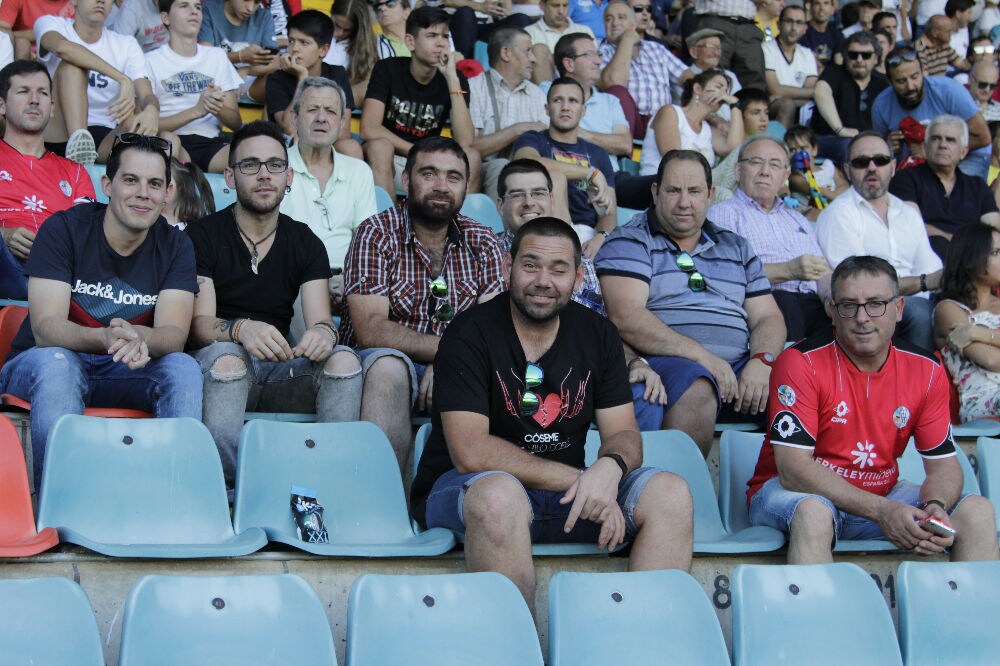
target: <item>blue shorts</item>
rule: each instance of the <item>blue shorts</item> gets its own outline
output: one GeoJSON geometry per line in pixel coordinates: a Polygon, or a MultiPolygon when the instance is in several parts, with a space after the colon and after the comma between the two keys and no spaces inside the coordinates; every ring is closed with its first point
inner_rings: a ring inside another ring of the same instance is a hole
{"type": "Polygon", "coordinates": [[[385,357],[391,357],[396,358],[403,362],[407,368],[410,379],[411,397],[411,408],[416,401],[419,385],[426,369],[426,365],[416,364],[404,353],[398,350],[390,348],[369,348],[356,351],[361,361],[363,375],[367,374],[369,368],[379,359],[385,357]]]}
{"type": "MultiPolygon", "coordinates": [[[[563,529],[573,503],[560,504],[559,500],[564,496],[564,492],[529,489],[524,488],[532,511],[531,537],[532,543],[596,543],[600,532],[601,525],[586,519],[578,520],[573,530],[567,534],[563,529]]],[[[466,492],[477,480],[493,474],[508,474],[502,471],[488,471],[461,475],[457,470],[453,469],[438,477],[427,497],[425,523],[429,527],[444,527],[457,532],[465,532],[463,503],[466,492]]],[[[640,467],[627,475],[619,484],[618,503],[622,510],[626,523],[626,538],[633,539],[638,532],[634,519],[634,512],[640,496],[651,478],[662,470],[650,467],[640,467]]]]}
{"type": "MultiPolygon", "coordinates": [[[[829,499],[823,496],[786,490],[781,484],[780,477],[775,476],[764,483],[751,499],[749,507],[749,517],[752,525],[765,525],[789,533],[793,515],[800,501],[809,498],[817,499],[827,505],[833,515],[835,526],[834,532],[835,544],[837,539],[856,540],[884,540],[885,538],[879,526],[875,521],[845,512],[835,507],[829,499]]],[[[899,480],[886,496],[887,499],[914,506],[920,504],[920,485],[904,480],[899,480]]],[[[968,495],[962,494],[952,513],[968,495]]]]}
{"type": "MultiPolygon", "coordinates": [[[[655,431],[661,429],[665,413],[674,406],[697,379],[704,378],[711,382],[718,396],[718,387],[712,374],[700,364],[687,358],[671,356],[656,356],[646,358],[650,366],[659,376],[667,393],[667,405],[654,404],[642,399],[646,384],[640,383],[632,384],[633,403],[637,422],[640,431],[655,431]]],[[[749,358],[743,358],[731,366],[738,377],[749,358]]],[[[752,415],[739,415],[733,418],[720,419],[724,421],[751,421],[757,418],[752,415]]],[[[720,400],[719,409],[724,408],[720,400]]]]}

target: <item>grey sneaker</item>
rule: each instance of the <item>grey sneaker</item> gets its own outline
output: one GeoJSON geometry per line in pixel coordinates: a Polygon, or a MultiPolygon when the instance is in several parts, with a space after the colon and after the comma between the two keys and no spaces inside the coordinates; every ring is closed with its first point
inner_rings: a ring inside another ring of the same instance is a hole
{"type": "Polygon", "coordinates": [[[97,154],[96,145],[93,137],[87,129],[78,129],[70,136],[66,146],[65,157],[74,162],[85,165],[94,164],[97,158],[97,154]]]}

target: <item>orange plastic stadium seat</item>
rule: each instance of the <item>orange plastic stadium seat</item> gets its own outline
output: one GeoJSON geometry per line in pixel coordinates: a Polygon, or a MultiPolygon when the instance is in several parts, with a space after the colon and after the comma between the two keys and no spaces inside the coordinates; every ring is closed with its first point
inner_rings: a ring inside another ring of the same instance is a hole
{"type": "Polygon", "coordinates": [[[7,417],[0,415],[0,557],[22,557],[36,554],[55,546],[59,541],[57,532],[52,528],[44,528],[40,533],[36,531],[30,496],[26,466],[21,444],[14,426],[7,417]]]}

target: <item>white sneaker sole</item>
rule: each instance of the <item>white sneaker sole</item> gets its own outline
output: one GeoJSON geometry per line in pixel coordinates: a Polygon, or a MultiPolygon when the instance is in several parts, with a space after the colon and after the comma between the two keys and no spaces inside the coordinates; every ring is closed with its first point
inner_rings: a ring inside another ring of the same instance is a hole
{"type": "Polygon", "coordinates": [[[79,164],[89,165],[96,163],[97,155],[96,145],[93,137],[88,130],[81,129],[74,132],[67,142],[66,149],[66,158],[79,164]]]}

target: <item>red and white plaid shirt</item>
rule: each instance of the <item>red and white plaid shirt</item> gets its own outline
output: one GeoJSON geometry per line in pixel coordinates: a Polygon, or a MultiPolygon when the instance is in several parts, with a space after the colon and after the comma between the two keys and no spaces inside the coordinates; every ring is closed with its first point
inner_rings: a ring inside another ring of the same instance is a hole
{"type": "MultiPolygon", "coordinates": [[[[365,220],[356,230],[347,252],[344,269],[345,298],[353,294],[383,296],[389,298],[389,320],[422,334],[442,335],[447,324],[437,321],[433,315],[442,303],[430,293],[430,283],[438,277],[432,271],[430,255],[417,239],[411,224],[408,206],[404,202],[365,220]]],[[[495,234],[491,229],[457,213],[451,224],[445,249],[442,274],[448,286],[447,299],[456,315],[473,306],[481,296],[505,290],[502,268],[502,253],[495,234]]],[[[339,331],[344,344],[358,346],[350,316],[346,308],[339,331]]]]}

